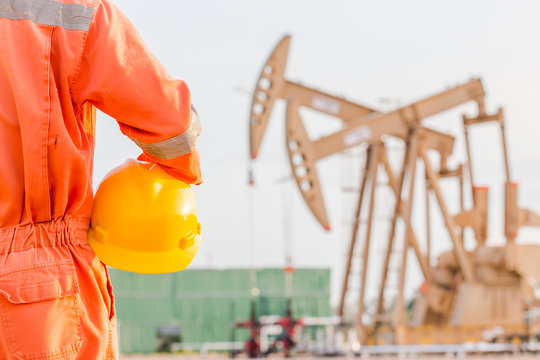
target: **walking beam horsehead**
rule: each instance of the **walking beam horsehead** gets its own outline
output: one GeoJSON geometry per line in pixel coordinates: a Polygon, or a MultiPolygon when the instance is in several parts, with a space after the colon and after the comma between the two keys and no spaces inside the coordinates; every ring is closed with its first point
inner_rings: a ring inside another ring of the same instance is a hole
{"type": "Polygon", "coordinates": [[[257,157],[274,104],[277,99],[295,99],[299,105],[339,118],[345,122],[349,122],[369,114],[377,114],[375,110],[365,106],[354,103],[343,98],[326,93],[316,89],[310,88],[298,83],[287,80],[284,76],[291,36],[285,35],[279,42],[273,50],[262,68],[253,94],[250,112],[250,153],[253,160],[257,157]]]}
{"type": "Polygon", "coordinates": [[[315,217],[323,227],[330,228],[315,164],[319,160],[363,143],[374,144],[382,141],[382,136],[392,136],[405,140],[411,128],[417,128],[416,133],[425,148],[439,151],[441,163],[440,171],[447,171],[446,162],[452,151],[454,142],[454,137],[421,126],[422,120],[472,100],[478,103],[480,112],[484,112],[484,92],[480,79],[474,79],[466,83],[396,110],[385,114],[369,114],[347,123],[344,129],[312,142],[308,137],[298,111],[299,103],[294,100],[289,101],[287,112],[287,145],[293,175],[306,203],[315,217]]]}
{"type": "MultiPolygon", "coordinates": [[[[371,145],[383,143],[383,136],[391,136],[403,139],[408,143],[413,132],[420,151],[415,150],[411,158],[415,161],[420,156],[425,163],[429,161],[425,152],[430,149],[440,152],[439,174],[447,172],[447,160],[453,149],[454,137],[421,126],[422,120],[470,101],[476,101],[480,116],[485,114],[484,99],[485,95],[481,81],[477,78],[468,82],[388,113],[356,119],[346,124],[346,128],[312,142],[308,137],[298,111],[298,103],[293,100],[289,101],[287,112],[287,123],[286,127],[288,152],[293,175],[306,203],[319,222],[325,227],[329,226],[317,172],[315,165],[318,160],[364,143],[371,145]]],[[[466,262],[463,248],[455,236],[452,219],[448,219],[447,225],[461,268],[466,279],[471,279],[470,265],[466,262]]],[[[438,175],[433,170],[430,163],[426,163],[433,183],[437,182],[438,175]]],[[[401,215],[401,194],[398,190],[397,195],[396,215],[401,215]]],[[[413,233],[407,223],[408,241],[414,245],[413,233]]],[[[445,211],[446,207],[442,198],[438,197],[441,210],[445,211]]],[[[419,256],[422,271],[426,267],[419,256]]],[[[428,271],[423,271],[425,276],[428,271]]]]}
{"type": "MultiPolygon", "coordinates": [[[[380,114],[376,110],[318,90],[288,80],[284,78],[290,41],[290,36],[286,34],[275,47],[262,68],[253,94],[250,112],[250,152],[252,160],[257,157],[274,104],[277,99],[294,100],[297,106],[303,106],[338,118],[347,124],[360,119],[367,120],[369,116],[374,116],[380,114]]],[[[320,224],[327,230],[331,230],[324,205],[317,177],[310,177],[309,187],[310,193],[309,197],[314,199],[314,206],[310,206],[312,202],[305,200],[320,224]]],[[[438,152],[450,154],[453,144],[453,140],[450,136],[426,129],[426,131],[434,135],[429,137],[431,148],[437,147],[442,149],[438,152]]]]}

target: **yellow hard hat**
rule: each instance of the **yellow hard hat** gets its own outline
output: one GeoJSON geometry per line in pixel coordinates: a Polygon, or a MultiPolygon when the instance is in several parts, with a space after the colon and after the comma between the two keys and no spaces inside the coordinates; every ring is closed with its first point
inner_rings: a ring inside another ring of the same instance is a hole
{"type": "Polygon", "coordinates": [[[97,257],[105,264],[118,269],[140,273],[164,273],[180,271],[189,265],[199,249],[201,240],[201,231],[197,216],[195,199],[190,186],[168,174],[157,165],[139,162],[131,159],[122,165],[112,170],[101,183],[95,195],[88,240],[97,257]]]}

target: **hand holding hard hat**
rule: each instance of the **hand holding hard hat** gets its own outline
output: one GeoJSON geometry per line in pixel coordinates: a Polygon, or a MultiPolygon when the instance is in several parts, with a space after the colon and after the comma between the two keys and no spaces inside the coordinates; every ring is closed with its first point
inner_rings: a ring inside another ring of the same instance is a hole
{"type": "Polygon", "coordinates": [[[90,245],[99,259],[105,264],[118,269],[140,273],[165,273],[183,270],[190,264],[199,249],[201,240],[201,229],[198,221],[195,199],[190,186],[168,174],[157,165],[130,160],[111,171],[101,183],[95,196],[88,239],[90,245]]]}

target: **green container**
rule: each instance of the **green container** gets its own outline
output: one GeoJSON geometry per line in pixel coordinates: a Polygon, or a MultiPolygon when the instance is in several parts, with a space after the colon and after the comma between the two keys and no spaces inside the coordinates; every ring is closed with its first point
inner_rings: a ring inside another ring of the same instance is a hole
{"type": "Polygon", "coordinates": [[[330,316],[330,269],[297,269],[292,275],[292,293],[287,295],[286,276],[282,269],[267,269],[255,270],[255,283],[259,291],[258,296],[252,296],[250,269],[231,269],[223,270],[205,269],[187,270],[172,274],[148,275],[131,273],[113,269],[109,269],[114,288],[119,329],[120,352],[125,353],[151,353],[156,351],[159,345],[158,332],[161,338],[179,329],[179,338],[169,335],[177,341],[196,344],[214,342],[243,341],[248,335],[247,329],[238,329],[233,332],[232,324],[236,321],[249,320],[252,300],[256,300],[257,315],[285,315],[288,296],[292,299],[293,316],[330,316]]]}

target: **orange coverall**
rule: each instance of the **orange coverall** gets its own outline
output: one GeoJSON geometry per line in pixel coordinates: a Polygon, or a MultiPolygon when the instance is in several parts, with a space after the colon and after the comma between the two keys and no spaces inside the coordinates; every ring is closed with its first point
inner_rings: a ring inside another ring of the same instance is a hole
{"type": "Polygon", "coordinates": [[[122,132],[143,148],[142,159],[160,164],[172,175],[194,185],[200,183],[199,157],[195,145],[200,129],[197,116],[192,116],[189,90],[184,82],[173,79],[148,50],[130,22],[109,0],[0,0],[0,359],[117,359],[117,349],[113,294],[106,268],[95,256],[86,241],[93,199],[92,180],[95,121],[95,106],[116,119],[122,132]]]}

